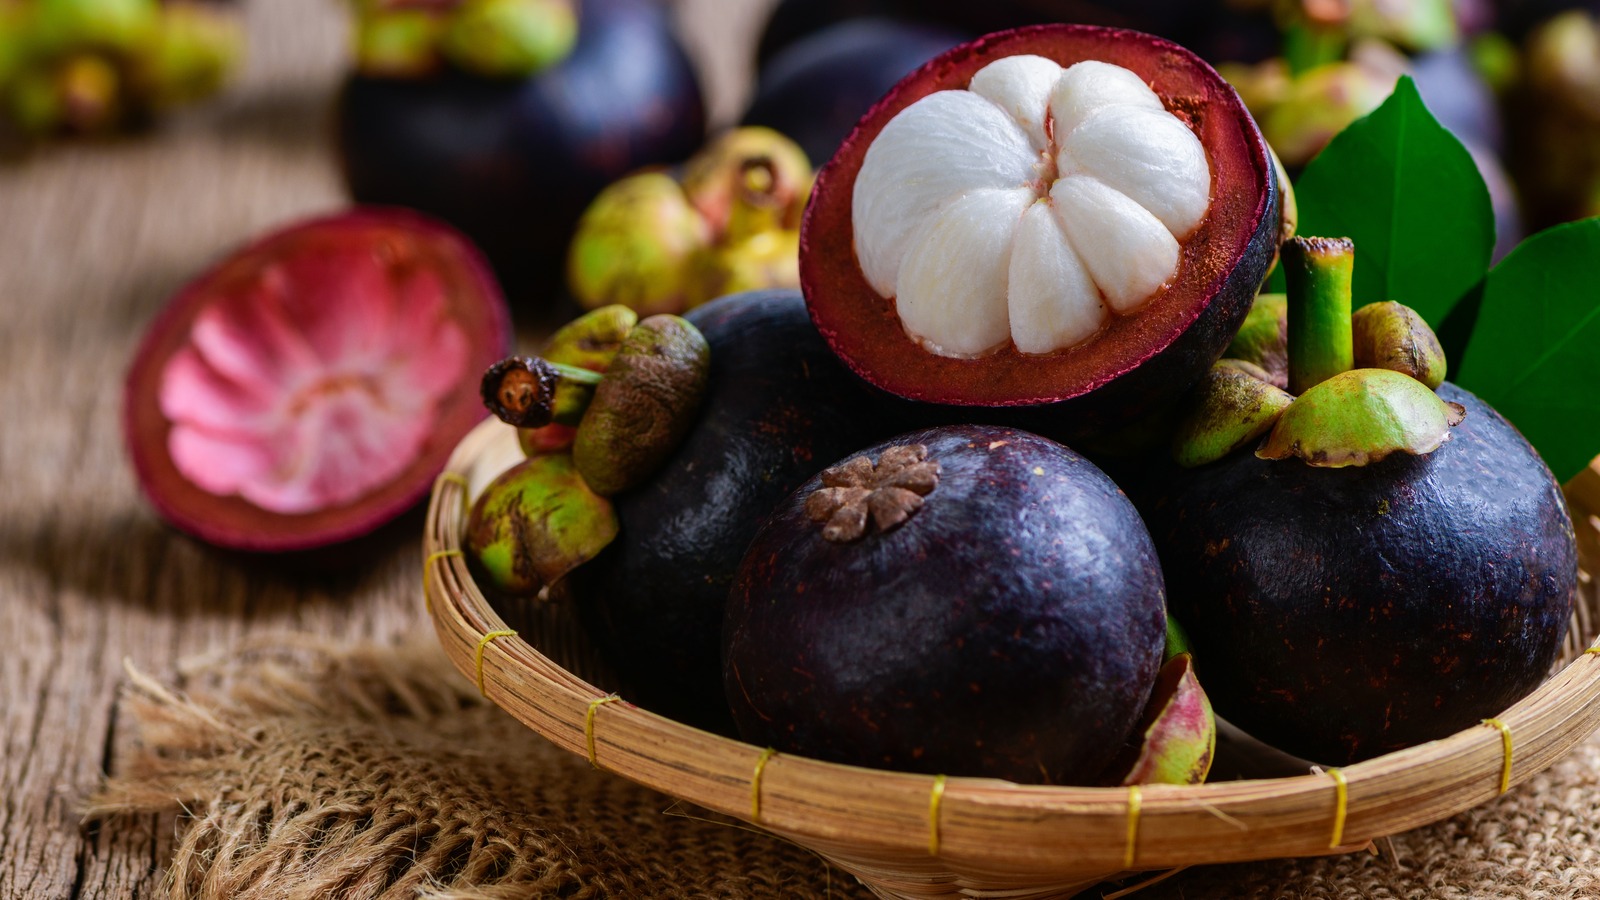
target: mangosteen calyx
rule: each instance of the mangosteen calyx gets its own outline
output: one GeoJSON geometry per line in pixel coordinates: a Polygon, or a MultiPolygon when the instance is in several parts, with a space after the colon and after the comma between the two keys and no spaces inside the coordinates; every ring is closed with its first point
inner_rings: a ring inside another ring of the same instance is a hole
{"type": "Polygon", "coordinates": [[[1188,468],[1221,459],[1270,431],[1285,409],[1292,405],[1294,398],[1268,381],[1265,372],[1248,362],[1225,361],[1215,364],[1190,396],[1173,435],[1172,454],[1178,465],[1188,468]]]}
{"type": "Polygon", "coordinates": [[[1396,302],[1375,303],[1351,313],[1354,245],[1348,238],[1296,237],[1285,242],[1281,252],[1288,292],[1281,302],[1274,295],[1261,296],[1247,321],[1250,329],[1229,349],[1244,354],[1248,360],[1220,362],[1190,397],[1174,438],[1173,457],[1186,468],[1218,460],[1267,433],[1255,454],[1264,460],[1296,457],[1315,467],[1365,466],[1398,451],[1422,456],[1439,448],[1465,414],[1463,406],[1440,399],[1433,389],[1443,381],[1447,365],[1436,336],[1418,313],[1396,302]],[[1289,395],[1264,382],[1273,376],[1251,364],[1255,361],[1281,360],[1285,352],[1289,395]]]}
{"type": "Polygon", "coordinates": [[[875,465],[869,456],[858,456],[823,471],[820,476],[821,486],[805,499],[805,512],[812,522],[824,523],[822,537],[836,543],[849,543],[860,539],[875,528],[878,533],[887,533],[902,525],[923,506],[924,500],[938,485],[941,469],[937,460],[927,460],[927,445],[915,444],[886,448],[875,465]]]}
{"type": "Polygon", "coordinates": [[[1450,439],[1450,429],[1461,422],[1467,413],[1461,404],[1446,401],[1420,381],[1388,369],[1354,369],[1330,378],[1307,391],[1285,409],[1256,455],[1264,459],[1284,459],[1292,455],[1313,466],[1334,467],[1370,464],[1396,451],[1425,456],[1450,439]]]}

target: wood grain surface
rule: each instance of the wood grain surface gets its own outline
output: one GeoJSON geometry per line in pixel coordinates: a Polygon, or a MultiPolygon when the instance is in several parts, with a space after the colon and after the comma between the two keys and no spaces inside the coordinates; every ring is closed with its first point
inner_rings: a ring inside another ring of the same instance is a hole
{"type": "MultiPolygon", "coordinates": [[[[244,5],[250,53],[241,80],[220,100],[168,120],[155,132],[110,142],[59,145],[0,165],[0,898],[141,897],[152,895],[176,824],[169,818],[89,827],[80,823],[82,802],[127,745],[114,706],[125,660],[149,672],[170,672],[183,658],[225,650],[249,633],[306,632],[337,638],[390,640],[425,627],[420,594],[420,515],[408,519],[360,563],[327,573],[286,572],[276,563],[226,555],[167,529],[140,498],[122,448],[119,421],[122,376],[147,323],[185,280],[249,236],[297,217],[336,209],[347,203],[331,151],[331,103],[342,72],[347,23],[338,0],[252,0],[244,5]]],[[[714,117],[727,122],[741,106],[749,71],[746,52],[767,5],[766,0],[700,0],[678,4],[684,37],[703,69],[714,117]]]]}

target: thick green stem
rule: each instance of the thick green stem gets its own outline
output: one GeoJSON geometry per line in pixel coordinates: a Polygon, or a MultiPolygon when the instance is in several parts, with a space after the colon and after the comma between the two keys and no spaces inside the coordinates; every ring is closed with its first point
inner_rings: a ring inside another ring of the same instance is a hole
{"type": "Polygon", "coordinates": [[[1320,382],[1353,368],[1351,291],[1353,264],[1353,242],[1347,238],[1307,238],[1295,237],[1284,243],[1280,251],[1287,287],[1289,392],[1297,396],[1320,382]]]}
{"type": "Polygon", "coordinates": [[[497,363],[486,372],[480,386],[480,392],[486,406],[501,420],[521,428],[536,428],[555,423],[575,426],[580,422],[604,374],[579,367],[556,363],[535,357],[510,357],[497,363]]]}

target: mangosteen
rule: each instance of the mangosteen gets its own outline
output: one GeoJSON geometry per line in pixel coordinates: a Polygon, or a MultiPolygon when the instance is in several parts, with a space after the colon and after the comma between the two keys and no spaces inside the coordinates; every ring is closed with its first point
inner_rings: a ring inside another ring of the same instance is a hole
{"type": "Polygon", "coordinates": [[[1446,381],[1438,343],[1421,319],[1395,303],[1374,304],[1349,315],[1350,242],[1297,238],[1286,244],[1289,386],[1298,396],[1278,409],[1259,448],[1252,439],[1188,460],[1144,506],[1168,579],[1171,612],[1187,629],[1202,680],[1219,715],[1282,751],[1318,762],[1341,765],[1446,736],[1501,712],[1545,679],[1565,636],[1577,581],[1575,537],[1559,485],[1532,447],[1487,404],[1446,381]]]}
{"type": "Polygon", "coordinates": [[[966,39],[963,33],[931,25],[880,17],[845,20],[809,35],[787,47],[762,66],[758,76],[755,95],[743,118],[744,124],[769,126],[795,140],[818,165],[828,160],[862,115],[900,80],[929,59],[966,39]]]}
{"type": "Polygon", "coordinates": [[[1238,329],[1272,261],[1280,225],[1280,192],[1269,150],[1237,94],[1203,61],[1174,43],[1134,32],[1075,25],[1046,25],[995,34],[955,48],[910,75],[866,115],[819,175],[801,232],[801,282],[813,320],[847,368],[888,394],[949,408],[1004,410],[1007,420],[1054,437],[1070,438],[1130,421],[1180,396],[1218,358],[1238,329]]]}
{"type": "Polygon", "coordinates": [[[904,428],[888,408],[839,365],[810,322],[798,291],[772,290],[724,297],[690,311],[685,318],[703,334],[710,348],[710,375],[693,427],[676,450],[644,484],[611,497],[620,525],[618,536],[597,558],[573,571],[564,582],[601,654],[620,672],[629,701],[701,727],[730,731],[722,688],[719,647],[723,610],[734,573],[751,538],[771,510],[801,483],[840,456],[904,428]]]}
{"type": "Polygon", "coordinates": [[[812,478],[778,507],[750,544],[732,588],[724,628],[725,688],[741,736],[752,743],[837,762],[905,770],[1048,783],[1097,783],[1138,724],[1162,663],[1166,634],[1162,576],[1153,545],[1133,506],[1113,482],[1084,457],[1053,441],[1016,429],[968,425],[921,430],[878,444],[812,478]]]}
{"type": "MultiPolygon", "coordinates": [[[[700,145],[706,131],[703,99],[690,59],[672,32],[667,10],[650,0],[576,0],[576,39],[565,56],[532,74],[486,76],[448,59],[436,66],[423,65],[420,78],[357,71],[346,79],[339,102],[337,132],[343,172],[351,194],[359,201],[415,207],[450,221],[482,245],[516,297],[549,296],[543,285],[558,282],[566,246],[580,212],[606,184],[646,164],[681,161],[700,145]]],[[[491,42],[468,40],[466,47],[494,46],[491,42]]]]}
{"type": "Polygon", "coordinates": [[[248,551],[308,550],[361,537],[414,506],[428,491],[457,442],[485,416],[477,398],[478,375],[509,350],[512,337],[508,308],[481,254],[456,230],[410,211],[365,209],[295,224],[237,251],[183,288],[149,327],[126,379],[123,421],[128,450],[141,486],[156,509],[176,527],[219,546],[248,551]]]}

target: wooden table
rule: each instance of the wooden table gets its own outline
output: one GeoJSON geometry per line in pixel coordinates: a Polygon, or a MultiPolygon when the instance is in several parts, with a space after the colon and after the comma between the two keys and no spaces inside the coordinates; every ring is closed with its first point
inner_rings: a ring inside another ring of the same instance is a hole
{"type": "MultiPolygon", "coordinates": [[[[125,662],[160,676],[186,656],[225,649],[252,634],[304,631],[338,639],[385,641],[424,627],[420,596],[420,518],[359,569],[324,575],[287,574],[272,563],[223,554],[168,529],[141,499],[122,448],[119,422],[122,378],[141,333],[175,290],[208,263],[252,235],[297,217],[340,208],[346,202],[331,151],[331,103],[344,66],[345,24],[338,0],[258,0],[244,5],[250,53],[242,78],[223,99],[168,121],[155,133],[109,143],[56,146],[0,169],[0,511],[0,898],[137,897],[154,893],[176,822],[153,817],[107,829],[80,825],[82,802],[128,746],[127,722],[118,722],[115,701],[125,662]]],[[[727,122],[738,112],[749,73],[746,56],[768,0],[686,0],[679,5],[684,35],[702,66],[715,118],[727,122]]]]}

